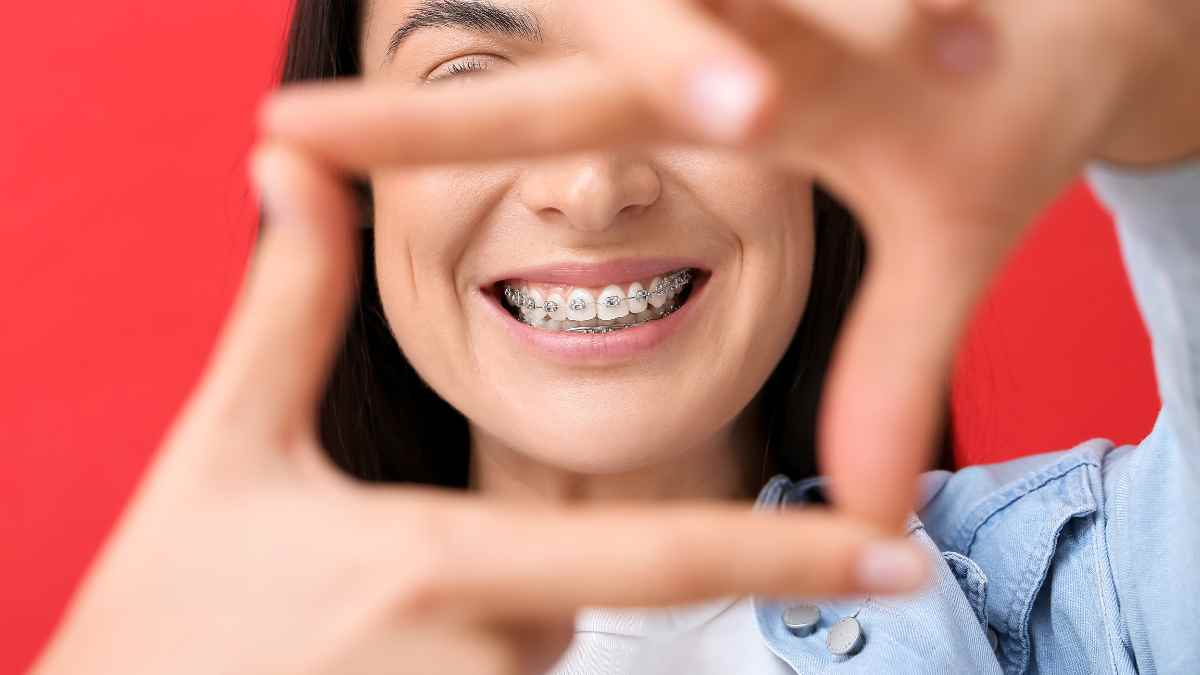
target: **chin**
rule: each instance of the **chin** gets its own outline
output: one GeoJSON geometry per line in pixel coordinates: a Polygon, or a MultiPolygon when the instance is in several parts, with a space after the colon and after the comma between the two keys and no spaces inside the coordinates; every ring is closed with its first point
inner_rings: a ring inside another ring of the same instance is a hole
{"type": "Polygon", "coordinates": [[[562,470],[585,475],[617,475],[632,472],[670,460],[673,456],[671,449],[677,447],[681,450],[686,445],[674,446],[664,439],[627,433],[608,435],[593,433],[581,437],[568,434],[557,434],[525,439],[514,439],[523,453],[546,465],[556,467],[562,470]]]}

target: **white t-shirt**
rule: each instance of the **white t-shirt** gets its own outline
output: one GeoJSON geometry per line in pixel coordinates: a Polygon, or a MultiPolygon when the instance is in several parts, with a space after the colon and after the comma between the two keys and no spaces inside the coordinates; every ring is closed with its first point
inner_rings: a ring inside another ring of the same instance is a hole
{"type": "Polygon", "coordinates": [[[676,675],[683,672],[692,675],[794,675],[794,671],[770,650],[759,632],[750,597],[734,598],[730,597],[684,606],[643,609],[583,609],[576,615],[576,636],[558,663],[549,671],[549,675],[676,675]]]}

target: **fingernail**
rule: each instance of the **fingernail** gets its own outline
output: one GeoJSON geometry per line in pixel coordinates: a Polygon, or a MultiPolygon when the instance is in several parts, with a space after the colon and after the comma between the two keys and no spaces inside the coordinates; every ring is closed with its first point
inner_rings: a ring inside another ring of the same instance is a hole
{"type": "Polygon", "coordinates": [[[917,590],[924,584],[927,574],[927,560],[923,553],[908,543],[902,542],[879,542],[869,546],[859,560],[857,568],[857,579],[865,591],[881,593],[899,593],[917,590]]]}
{"type": "Polygon", "coordinates": [[[724,61],[699,68],[692,77],[689,85],[690,102],[693,106],[692,115],[707,135],[714,141],[734,142],[741,139],[748,130],[763,101],[765,87],[761,77],[747,68],[734,66],[724,61]]]}

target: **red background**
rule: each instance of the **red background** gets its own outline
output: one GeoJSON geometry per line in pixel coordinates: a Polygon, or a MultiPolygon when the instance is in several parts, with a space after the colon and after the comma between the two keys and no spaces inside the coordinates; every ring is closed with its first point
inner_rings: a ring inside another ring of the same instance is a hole
{"type": "MultiPolygon", "coordinates": [[[[173,2],[110,1],[93,3],[8,3],[0,49],[9,94],[0,109],[0,282],[4,301],[0,322],[0,674],[26,669],[50,632],[75,584],[128,497],[167,425],[198,376],[241,276],[253,235],[253,209],[245,179],[245,155],[253,139],[253,109],[278,69],[288,13],[284,0],[173,2]]],[[[981,307],[961,354],[954,387],[961,462],[971,463],[1066,447],[1094,435],[1135,442],[1148,430],[1158,406],[1146,335],[1134,308],[1110,224],[1084,187],[1075,187],[1048,211],[981,307]]]]}

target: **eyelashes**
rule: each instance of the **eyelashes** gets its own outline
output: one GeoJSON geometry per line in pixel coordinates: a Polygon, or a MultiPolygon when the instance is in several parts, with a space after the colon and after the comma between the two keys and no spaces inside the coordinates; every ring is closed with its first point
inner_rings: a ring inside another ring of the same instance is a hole
{"type": "Polygon", "coordinates": [[[451,62],[435,71],[427,80],[428,83],[451,78],[479,73],[491,69],[487,58],[479,57],[470,57],[451,62]]]}
{"type": "Polygon", "coordinates": [[[453,75],[465,74],[467,73],[484,71],[488,70],[488,66],[477,60],[466,60],[450,64],[448,71],[453,75]]]}

